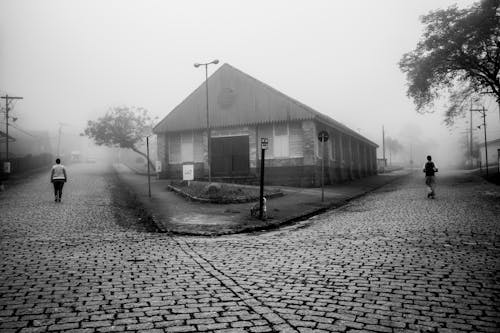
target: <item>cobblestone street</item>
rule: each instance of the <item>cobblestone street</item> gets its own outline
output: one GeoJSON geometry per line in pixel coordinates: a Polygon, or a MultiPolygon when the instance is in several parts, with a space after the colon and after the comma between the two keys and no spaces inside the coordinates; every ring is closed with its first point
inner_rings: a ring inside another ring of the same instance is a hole
{"type": "Polygon", "coordinates": [[[436,200],[427,199],[422,176],[401,179],[347,205],[300,223],[274,231],[212,238],[173,236],[149,232],[145,226],[138,225],[132,210],[122,206],[114,198],[113,176],[97,165],[93,171],[77,166],[69,166],[69,182],[65,185],[62,204],[54,203],[48,175],[34,176],[0,194],[0,332],[43,332],[48,331],[99,332],[122,331],[153,332],[278,332],[500,332],[500,188],[461,174],[439,175],[436,200]]]}

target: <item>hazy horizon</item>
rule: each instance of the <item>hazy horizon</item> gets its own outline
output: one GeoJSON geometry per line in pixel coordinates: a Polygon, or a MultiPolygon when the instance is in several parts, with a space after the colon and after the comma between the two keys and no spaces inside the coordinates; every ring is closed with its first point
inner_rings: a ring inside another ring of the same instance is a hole
{"type": "MultiPolygon", "coordinates": [[[[87,121],[103,115],[110,107],[120,105],[144,107],[160,120],[204,81],[204,69],[192,67],[194,63],[220,59],[219,65],[209,67],[209,76],[224,63],[228,63],[299,101],[359,132],[381,146],[383,125],[387,136],[395,138],[407,146],[416,140],[426,147],[426,152],[451,160],[460,152],[456,145],[466,125],[461,121],[453,131],[443,126],[443,108],[438,106],[433,114],[418,115],[411,100],[406,97],[406,78],[397,65],[403,54],[414,49],[421,35],[422,27],[419,17],[435,9],[448,7],[456,3],[460,7],[470,6],[474,1],[464,0],[459,1],[443,0],[405,1],[396,0],[348,2],[330,1],[255,1],[248,3],[225,1],[186,1],[182,2],[114,0],[110,1],[51,1],[5,0],[0,3],[0,93],[24,97],[16,103],[12,115],[19,118],[15,125],[24,130],[47,130],[54,136],[62,122],[66,124],[64,132],[76,134],[82,131],[87,121]]],[[[495,103],[489,103],[491,120],[498,122],[498,111],[495,103]]],[[[495,136],[498,129],[493,125],[490,129],[495,136]]]]}

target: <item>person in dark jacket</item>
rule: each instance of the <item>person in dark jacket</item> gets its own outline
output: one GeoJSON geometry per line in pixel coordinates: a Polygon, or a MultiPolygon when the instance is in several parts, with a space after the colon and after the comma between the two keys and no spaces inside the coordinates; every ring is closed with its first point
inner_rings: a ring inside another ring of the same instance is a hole
{"type": "Polygon", "coordinates": [[[55,198],[55,202],[61,202],[62,192],[63,186],[64,184],[67,180],[67,176],[65,167],[59,163],[61,162],[59,158],[56,159],[56,164],[52,167],[51,174],[51,182],[53,183],[54,189],[55,198]]]}
{"type": "Polygon", "coordinates": [[[424,164],[423,171],[425,174],[425,184],[426,184],[428,188],[428,192],[427,197],[430,198],[434,199],[435,197],[435,187],[436,183],[435,178],[435,173],[439,171],[438,170],[435,164],[432,160],[432,159],[431,155],[427,156],[427,162],[424,164]]]}

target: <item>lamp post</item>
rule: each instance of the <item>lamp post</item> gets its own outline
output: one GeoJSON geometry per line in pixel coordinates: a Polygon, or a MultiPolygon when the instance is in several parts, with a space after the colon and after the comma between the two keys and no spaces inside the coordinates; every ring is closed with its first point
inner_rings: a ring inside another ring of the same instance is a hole
{"type": "Polygon", "coordinates": [[[146,137],[147,153],[147,165],[148,183],[148,195],[150,199],[151,197],[151,188],[150,171],[149,153],[149,136],[146,137]]]}
{"type": "Polygon", "coordinates": [[[211,141],[210,129],[209,116],[208,85],[208,65],[213,64],[218,64],[219,60],[216,59],[212,61],[207,63],[195,63],[193,67],[197,68],[201,66],[205,66],[205,71],[206,77],[205,77],[206,99],[206,117],[207,137],[207,143],[208,165],[208,182],[211,182],[211,146],[210,139],[211,141]]]}
{"type": "Polygon", "coordinates": [[[61,140],[62,128],[64,126],[68,126],[68,124],[59,122],[58,138],[57,151],[57,157],[61,157],[60,154],[60,144],[61,140]]]}

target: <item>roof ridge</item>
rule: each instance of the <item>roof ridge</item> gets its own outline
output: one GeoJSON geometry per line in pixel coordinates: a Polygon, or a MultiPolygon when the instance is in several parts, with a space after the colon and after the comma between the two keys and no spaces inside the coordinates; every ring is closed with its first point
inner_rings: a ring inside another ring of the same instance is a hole
{"type": "Polygon", "coordinates": [[[226,65],[230,66],[229,64],[225,63],[218,68],[205,80],[197,87],[190,93],[179,103],[169,112],[163,118],[160,122],[153,127],[154,132],[156,128],[161,126],[168,116],[173,113],[182,105],[203,86],[205,85],[205,81],[207,81],[219,71],[226,65]]]}
{"type": "MultiPolygon", "coordinates": [[[[207,79],[209,81],[217,75],[220,71],[228,69],[236,73],[246,79],[252,81],[261,87],[272,93],[279,96],[299,108],[307,114],[311,115],[311,118],[302,118],[305,119],[315,119],[319,121],[325,122],[329,125],[346,134],[351,135],[357,138],[375,145],[375,143],[350,128],[327,115],[322,113],[295,99],[275,88],[226,62],[225,62],[212,73],[207,79]]],[[[178,104],[153,128],[154,132],[158,128],[162,127],[168,117],[176,113],[178,109],[202,88],[205,82],[204,80],[200,85],[189,94],[178,104]]]]}

